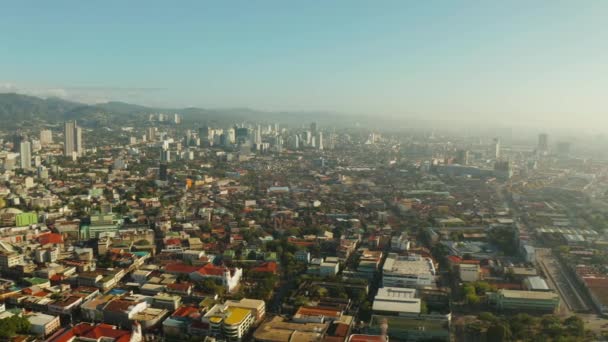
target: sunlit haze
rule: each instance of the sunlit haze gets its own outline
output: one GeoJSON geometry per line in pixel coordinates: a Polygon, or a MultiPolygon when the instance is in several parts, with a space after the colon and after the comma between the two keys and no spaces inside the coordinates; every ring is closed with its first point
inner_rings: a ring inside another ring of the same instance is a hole
{"type": "Polygon", "coordinates": [[[158,106],[247,107],[258,109],[288,111],[308,110],[402,117],[455,118],[505,122],[524,119],[543,124],[592,127],[606,122],[605,91],[608,87],[608,32],[605,21],[608,16],[608,2],[587,0],[584,6],[574,1],[421,1],[350,1],[242,1],[226,2],[190,1],[177,4],[160,1],[104,1],[103,5],[80,1],[24,2],[6,2],[0,14],[0,34],[3,50],[0,56],[0,89],[40,95],[52,95],[85,102],[119,100],[158,106]]]}

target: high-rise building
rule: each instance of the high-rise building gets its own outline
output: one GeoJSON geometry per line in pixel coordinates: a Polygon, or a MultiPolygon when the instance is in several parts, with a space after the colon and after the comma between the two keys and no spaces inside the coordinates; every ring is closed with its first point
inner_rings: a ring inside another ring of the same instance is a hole
{"type": "Polygon", "coordinates": [[[501,155],[501,150],[500,139],[498,138],[494,138],[493,141],[492,149],[493,151],[494,157],[496,160],[500,159],[501,155]]]}
{"type": "Polygon", "coordinates": [[[456,153],[456,163],[462,165],[468,165],[469,163],[469,152],[470,151],[462,149],[464,150],[458,150],[456,153]]]}
{"type": "Polygon", "coordinates": [[[22,169],[27,170],[31,169],[32,167],[31,147],[31,143],[28,141],[22,141],[20,144],[20,163],[22,169]]]}
{"type": "Polygon", "coordinates": [[[300,147],[300,138],[298,134],[296,134],[294,138],[294,146],[293,146],[295,150],[298,150],[300,147]]]}
{"type": "Polygon", "coordinates": [[[187,131],[186,129],[184,140],[184,145],[187,147],[191,146],[192,142],[193,144],[193,139],[192,132],[189,128],[187,131]]]}
{"type": "Polygon", "coordinates": [[[41,130],[40,135],[40,142],[44,147],[44,145],[48,145],[53,143],[52,132],[51,130],[45,129],[46,130],[41,130]]]}
{"type": "Polygon", "coordinates": [[[174,123],[177,124],[181,124],[182,119],[180,114],[175,113],[174,116],[174,123]]]}
{"type": "Polygon", "coordinates": [[[238,144],[242,144],[246,143],[249,139],[249,132],[248,128],[245,127],[235,128],[236,134],[236,140],[238,144]]]}
{"type": "Polygon", "coordinates": [[[67,121],[64,126],[64,156],[75,158],[81,156],[84,151],[83,145],[82,134],[82,129],[77,125],[76,121],[67,121]]]}
{"type": "Polygon", "coordinates": [[[18,133],[12,136],[12,144],[13,146],[12,151],[16,153],[19,153],[20,151],[20,145],[22,141],[26,140],[26,139],[23,135],[18,133]]]}
{"type": "Polygon", "coordinates": [[[255,138],[254,144],[255,142],[256,146],[259,146],[262,142],[261,125],[258,124],[257,126],[255,138]]]}
{"type": "Polygon", "coordinates": [[[83,154],[84,150],[83,146],[82,133],[82,128],[78,126],[76,126],[75,131],[75,147],[77,155],[80,156],[83,154]]]}
{"type": "Polygon", "coordinates": [[[538,151],[541,152],[547,152],[548,150],[548,135],[544,133],[538,135],[538,151]]]}
{"type": "Polygon", "coordinates": [[[148,127],[146,131],[147,142],[148,141],[155,141],[157,129],[156,127],[148,127]]]}
{"type": "Polygon", "coordinates": [[[323,142],[323,137],[322,132],[318,132],[317,147],[319,150],[323,150],[324,149],[323,142]]]}
{"type": "Polygon", "coordinates": [[[161,162],[170,162],[171,160],[171,155],[170,150],[166,149],[161,149],[160,158],[161,162]]]}
{"type": "Polygon", "coordinates": [[[208,146],[210,141],[209,134],[210,136],[209,131],[210,131],[208,126],[203,126],[198,129],[198,134],[202,145],[207,146],[208,146]]]}
{"type": "Polygon", "coordinates": [[[236,129],[234,128],[230,128],[228,131],[227,142],[228,144],[232,144],[236,143],[236,129]]]}

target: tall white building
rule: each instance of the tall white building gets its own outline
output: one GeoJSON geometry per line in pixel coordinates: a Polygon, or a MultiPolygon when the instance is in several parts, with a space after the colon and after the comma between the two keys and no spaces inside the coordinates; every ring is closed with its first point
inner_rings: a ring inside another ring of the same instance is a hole
{"type": "Polygon", "coordinates": [[[323,137],[322,132],[318,132],[318,138],[316,144],[317,142],[317,147],[319,150],[323,150],[324,149],[323,142],[323,137]]]}
{"type": "Polygon", "coordinates": [[[262,142],[261,125],[258,124],[257,127],[255,136],[255,140],[254,142],[258,147],[262,142]]]}
{"type": "Polygon", "coordinates": [[[77,125],[76,121],[67,121],[64,126],[64,155],[68,157],[76,158],[82,155],[84,151],[83,145],[82,134],[82,128],[77,125]]]}
{"type": "Polygon", "coordinates": [[[497,138],[496,137],[493,141],[493,146],[494,158],[497,160],[499,160],[501,156],[501,149],[500,140],[497,138]]]}
{"type": "Polygon", "coordinates": [[[32,165],[31,148],[31,143],[28,141],[22,141],[20,144],[20,163],[22,169],[27,170],[31,169],[32,165]]]}
{"type": "Polygon", "coordinates": [[[146,133],[147,141],[154,141],[156,137],[157,129],[156,127],[148,127],[146,133]]]}
{"type": "Polygon", "coordinates": [[[48,145],[53,143],[52,132],[51,130],[45,129],[46,130],[41,130],[40,135],[40,143],[43,145],[48,145]]]}

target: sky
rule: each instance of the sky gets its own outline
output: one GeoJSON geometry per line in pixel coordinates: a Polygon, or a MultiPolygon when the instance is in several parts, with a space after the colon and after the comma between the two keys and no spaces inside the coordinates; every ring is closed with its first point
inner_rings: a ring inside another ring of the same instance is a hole
{"type": "Polygon", "coordinates": [[[41,96],[54,96],[90,103],[118,100],[153,106],[223,108],[241,107],[277,111],[326,111],[396,118],[423,118],[509,122],[518,121],[567,126],[595,127],[608,124],[608,21],[608,1],[517,1],[387,1],[380,0],[234,1],[81,1],[10,1],[0,0],[0,92],[16,92],[41,96]]]}

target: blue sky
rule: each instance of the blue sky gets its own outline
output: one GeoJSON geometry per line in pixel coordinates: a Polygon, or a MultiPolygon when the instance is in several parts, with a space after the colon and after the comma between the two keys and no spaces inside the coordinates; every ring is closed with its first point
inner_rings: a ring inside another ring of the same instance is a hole
{"type": "Polygon", "coordinates": [[[242,107],[270,110],[322,110],[390,116],[466,117],[487,119],[522,118],[540,121],[579,122],[583,120],[605,123],[608,82],[608,1],[330,1],[83,1],[25,1],[0,1],[0,91],[15,91],[38,95],[53,95],[86,102],[117,100],[160,106],[242,107]]]}

